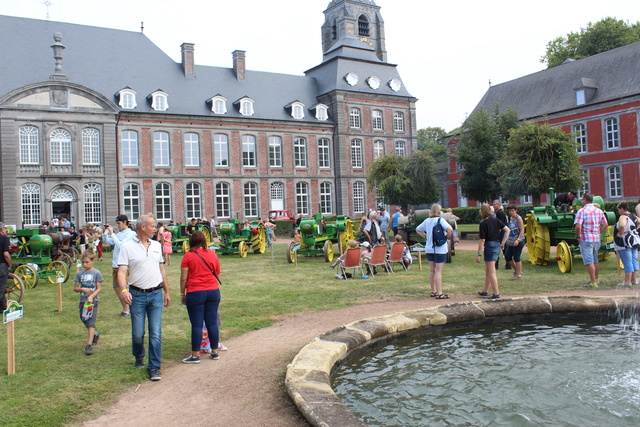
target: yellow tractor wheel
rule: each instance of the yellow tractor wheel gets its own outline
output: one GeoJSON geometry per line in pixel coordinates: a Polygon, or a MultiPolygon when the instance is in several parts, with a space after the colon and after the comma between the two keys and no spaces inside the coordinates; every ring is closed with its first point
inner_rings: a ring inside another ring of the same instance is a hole
{"type": "Polygon", "coordinates": [[[51,272],[55,271],[55,274],[51,274],[47,275],[47,277],[50,283],[54,284],[58,282],[58,278],[61,277],[63,278],[63,282],[67,281],[69,277],[69,270],[66,264],[61,261],[55,260],[50,263],[46,268],[46,270],[51,272]]]}
{"type": "Polygon", "coordinates": [[[252,235],[252,244],[253,252],[257,254],[263,254],[266,250],[266,233],[265,228],[261,226],[257,228],[259,232],[255,235],[252,235]]]}
{"type": "Polygon", "coordinates": [[[186,254],[190,249],[190,247],[189,240],[186,240],[182,242],[182,252],[186,254]]]}
{"type": "MultiPolygon", "coordinates": [[[[608,244],[613,241],[614,226],[608,226],[601,237],[602,242],[602,246],[608,244]]],[[[600,252],[598,255],[598,261],[601,262],[605,261],[611,256],[611,252],[600,252]]]]}
{"type": "Polygon", "coordinates": [[[203,227],[200,231],[204,234],[207,247],[211,245],[213,241],[212,240],[212,236],[211,231],[209,227],[203,227]]]}
{"type": "Polygon", "coordinates": [[[525,231],[528,253],[531,263],[535,265],[547,265],[550,258],[550,235],[548,227],[539,223],[533,214],[529,213],[526,218],[525,231]]]}
{"type": "Polygon", "coordinates": [[[35,268],[28,264],[24,264],[19,266],[14,270],[14,274],[20,278],[25,287],[31,289],[36,287],[39,279],[38,274],[35,268]]]}
{"type": "Polygon", "coordinates": [[[325,241],[323,249],[324,257],[325,262],[332,262],[333,260],[334,254],[333,245],[331,241],[327,240],[328,241],[325,241]]]}
{"type": "Polygon", "coordinates": [[[572,267],[573,259],[570,247],[566,241],[561,241],[556,248],[556,257],[557,263],[559,268],[562,273],[569,273],[572,271],[572,267]]]}
{"type": "Polygon", "coordinates": [[[247,245],[245,241],[240,241],[238,245],[238,251],[241,258],[246,258],[248,250],[247,245]]]}
{"type": "Polygon", "coordinates": [[[297,260],[297,251],[300,247],[300,243],[291,242],[288,249],[287,255],[287,259],[289,263],[295,263],[297,260]]]}

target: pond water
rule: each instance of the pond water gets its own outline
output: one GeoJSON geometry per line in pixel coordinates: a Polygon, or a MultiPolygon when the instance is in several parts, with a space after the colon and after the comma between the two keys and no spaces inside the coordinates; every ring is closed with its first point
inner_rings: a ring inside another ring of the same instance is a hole
{"type": "Polygon", "coordinates": [[[604,324],[591,321],[561,321],[521,324],[497,324],[469,329],[447,330],[432,334],[401,339],[354,357],[338,369],[333,377],[333,388],[346,405],[362,420],[370,426],[490,426],[640,426],[640,331],[635,320],[624,323],[604,324]]]}

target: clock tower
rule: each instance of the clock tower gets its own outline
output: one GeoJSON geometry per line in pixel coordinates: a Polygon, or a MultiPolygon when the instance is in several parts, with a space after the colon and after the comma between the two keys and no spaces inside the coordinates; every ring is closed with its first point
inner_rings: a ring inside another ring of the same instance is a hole
{"type": "Polygon", "coordinates": [[[352,45],[360,42],[363,48],[373,49],[380,61],[387,62],[387,56],[385,44],[384,22],[379,12],[380,7],[375,4],[374,0],[332,0],[325,11],[325,21],[322,27],[322,42],[323,54],[327,53],[335,47],[349,41],[352,45]]]}

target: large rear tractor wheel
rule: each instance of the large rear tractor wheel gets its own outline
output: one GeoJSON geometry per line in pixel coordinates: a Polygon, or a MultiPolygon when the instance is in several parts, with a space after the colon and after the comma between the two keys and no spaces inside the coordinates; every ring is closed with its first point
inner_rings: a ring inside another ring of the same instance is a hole
{"type": "Polygon", "coordinates": [[[186,254],[190,249],[190,247],[189,240],[186,240],[182,242],[182,247],[181,249],[184,254],[186,254]]]}
{"type": "Polygon", "coordinates": [[[212,235],[211,230],[209,227],[203,227],[201,230],[205,237],[207,247],[211,245],[213,241],[212,239],[212,235]]]}
{"type": "Polygon", "coordinates": [[[254,254],[263,254],[266,250],[266,232],[263,226],[257,227],[258,233],[252,236],[252,246],[254,254]]]}
{"type": "Polygon", "coordinates": [[[50,263],[46,268],[46,270],[52,273],[48,274],[47,277],[50,283],[54,284],[58,282],[59,277],[63,278],[62,282],[66,282],[69,277],[69,270],[66,264],[61,261],[55,260],[50,263]]]}
{"type": "Polygon", "coordinates": [[[287,255],[287,259],[289,263],[296,263],[297,261],[297,251],[300,247],[300,243],[292,242],[291,242],[288,249],[287,255]]]}
{"type": "Polygon", "coordinates": [[[533,214],[529,213],[526,218],[525,231],[528,253],[531,263],[535,265],[547,265],[550,258],[550,235],[548,227],[539,223],[533,214]]]}
{"type": "Polygon", "coordinates": [[[570,247],[566,241],[562,241],[557,245],[556,252],[556,257],[557,263],[559,268],[562,273],[570,273],[572,269],[573,258],[570,247]]]}
{"type": "Polygon", "coordinates": [[[20,277],[14,274],[9,273],[6,286],[5,292],[5,296],[7,300],[11,300],[16,301],[19,303],[21,302],[24,295],[24,288],[25,286],[20,277]]]}
{"type": "Polygon", "coordinates": [[[325,262],[331,262],[333,261],[334,253],[332,241],[326,240],[323,247],[324,258],[325,262]]]}
{"type": "Polygon", "coordinates": [[[31,289],[36,287],[38,283],[39,278],[36,269],[30,265],[24,264],[19,266],[14,270],[14,274],[19,277],[21,281],[25,287],[31,289]]]}
{"type": "Polygon", "coordinates": [[[248,250],[247,245],[245,241],[240,241],[238,245],[238,249],[239,255],[241,258],[246,258],[247,256],[248,250]]]}

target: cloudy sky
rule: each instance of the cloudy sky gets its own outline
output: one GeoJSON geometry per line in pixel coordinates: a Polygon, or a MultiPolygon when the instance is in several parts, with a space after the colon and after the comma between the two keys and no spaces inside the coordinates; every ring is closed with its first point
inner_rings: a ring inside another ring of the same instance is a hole
{"type": "MultiPolygon", "coordinates": [[[[388,62],[396,64],[406,87],[417,99],[417,127],[442,127],[448,131],[458,127],[488,89],[489,81],[494,85],[542,70],[545,66],[539,61],[549,41],[609,16],[634,23],[640,20],[640,3],[636,0],[539,0],[533,3],[508,0],[490,0],[483,2],[475,0],[442,1],[426,0],[374,0],[381,10],[385,25],[388,62]]],[[[255,70],[303,75],[304,71],[320,63],[322,59],[320,29],[329,0],[193,0],[187,1],[165,0],[0,0],[0,14],[40,19],[52,20],[140,32],[140,22],[144,21],[144,34],[176,61],[180,61],[180,45],[184,42],[195,43],[196,64],[231,67],[231,51],[238,49],[247,51],[247,68],[255,70]]]]}

